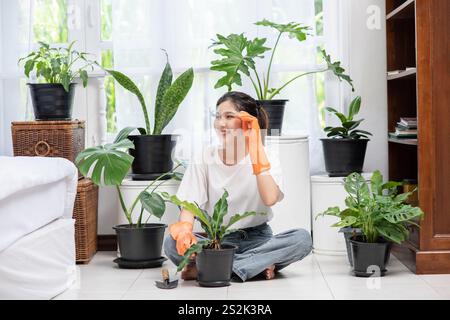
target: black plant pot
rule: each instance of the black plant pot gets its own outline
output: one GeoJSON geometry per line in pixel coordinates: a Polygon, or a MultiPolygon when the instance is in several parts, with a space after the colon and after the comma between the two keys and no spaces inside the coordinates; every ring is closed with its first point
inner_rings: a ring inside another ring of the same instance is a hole
{"type": "Polygon", "coordinates": [[[272,136],[280,136],[282,131],[282,127],[284,115],[285,107],[287,100],[258,100],[268,115],[269,121],[269,126],[268,135],[272,136]]]}
{"type": "Polygon", "coordinates": [[[117,236],[117,241],[121,256],[122,259],[130,261],[149,261],[161,258],[162,245],[163,243],[165,228],[168,226],[164,224],[151,223],[149,224],[143,224],[141,228],[137,228],[136,225],[131,225],[127,224],[114,226],[117,236]]]}
{"type": "Polygon", "coordinates": [[[343,233],[345,240],[347,252],[348,259],[351,266],[353,267],[353,262],[351,253],[350,242],[350,238],[354,236],[362,235],[362,231],[359,229],[350,227],[340,228],[339,232],[343,233]]]}
{"type": "MultiPolygon", "coordinates": [[[[129,149],[129,153],[135,158],[132,164],[132,176],[133,180],[154,180],[162,174],[168,172],[173,169],[172,153],[176,145],[176,135],[169,135],[132,135],[128,137],[135,144],[135,149],[129,149]]],[[[167,176],[162,179],[168,179],[171,177],[167,176]]]]}
{"type": "Polygon", "coordinates": [[[223,245],[221,250],[208,249],[204,249],[196,256],[196,264],[198,272],[197,279],[200,286],[209,287],[221,287],[230,285],[234,255],[236,248],[230,245],[223,245]]]}
{"type": "Polygon", "coordinates": [[[36,120],[70,120],[72,115],[73,98],[75,90],[75,83],[71,83],[69,87],[68,93],[61,84],[35,84],[27,83],[30,87],[30,91],[35,117],[36,120]]]}
{"type": "Polygon", "coordinates": [[[368,277],[376,275],[380,276],[384,276],[385,272],[387,271],[385,267],[389,262],[391,247],[391,243],[381,239],[376,243],[371,243],[363,242],[363,236],[357,236],[354,238],[350,239],[350,244],[354,267],[354,275],[362,277],[368,277]]]}
{"type": "Polygon", "coordinates": [[[323,147],[326,171],[328,172],[330,177],[345,177],[354,172],[361,173],[363,168],[366,150],[369,139],[321,139],[323,147]]]}

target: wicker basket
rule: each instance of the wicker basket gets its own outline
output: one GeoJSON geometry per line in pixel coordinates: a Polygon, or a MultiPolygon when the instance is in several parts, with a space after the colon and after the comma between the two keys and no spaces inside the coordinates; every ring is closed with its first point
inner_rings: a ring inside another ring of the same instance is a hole
{"type": "Polygon", "coordinates": [[[97,251],[97,218],[98,196],[98,188],[90,179],[82,178],[78,183],[77,192],[74,209],[73,218],[76,220],[75,225],[76,259],[77,263],[88,263],[97,251]]]}
{"type": "MultiPolygon", "coordinates": [[[[14,156],[31,156],[54,157],[62,157],[74,162],[76,157],[85,147],[85,121],[74,120],[72,121],[36,121],[12,122],[11,126],[12,134],[14,156]]],[[[81,179],[81,174],[78,175],[81,179]]]]}

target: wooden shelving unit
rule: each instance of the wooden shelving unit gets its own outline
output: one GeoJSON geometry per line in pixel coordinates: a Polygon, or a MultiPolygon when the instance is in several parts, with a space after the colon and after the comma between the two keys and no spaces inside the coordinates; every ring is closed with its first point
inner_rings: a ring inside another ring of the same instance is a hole
{"type": "Polygon", "coordinates": [[[387,76],[388,98],[388,132],[394,132],[396,124],[401,117],[418,117],[418,139],[397,139],[389,137],[389,178],[396,181],[411,180],[418,182],[418,204],[425,213],[425,218],[420,223],[420,228],[412,228],[409,240],[400,246],[394,246],[393,252],[405,265],[417,274],[450,273],[450,147],[450,99],[448,93],[450,82],[449,38],[447,33],[450,28],[450,0],[386,0],[386,10],[387,53],[388,71],[416,68],[387,76]]]}

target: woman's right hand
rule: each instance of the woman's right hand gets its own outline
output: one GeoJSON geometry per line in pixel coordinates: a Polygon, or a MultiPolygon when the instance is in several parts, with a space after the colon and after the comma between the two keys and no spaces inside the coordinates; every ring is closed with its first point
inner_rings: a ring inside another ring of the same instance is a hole
{"type": "Polygon", "coordinates": [[[180,221],[169,226],[169,232],[172,237],[176,242],[176,248],[179,255],[183,256],[185,253],[193,244],[197,243],[197,240],[193,233],[193,223],[186,221],[180,221]]]}

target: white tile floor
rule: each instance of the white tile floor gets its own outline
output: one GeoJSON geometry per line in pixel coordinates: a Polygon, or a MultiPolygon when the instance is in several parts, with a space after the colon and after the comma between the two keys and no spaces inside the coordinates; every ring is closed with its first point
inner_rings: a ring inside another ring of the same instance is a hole
{"type": "MultiPolygon", "coordinates": [[[[180,280],[179,286],[172,290],[162,290],[155,287],[154,281],[160,279],[161,273],[160,268],[139,270],[118,269],[112,261],[115,257],[115,252],[99,252],[88,265],[79,265],[79,280],[69,289],[54,299],[131,299],[135,300],[140,299],[152,300],[161,299],[198,299],[202,300],[217,299],[450,299],[450,275],[430,275],[418,276],[412,273],[400,262],[393,255],[389,264],[387,276],[380,278],[358,278],[350,275],[350,267],[345,256],[336,256],[310,255],[303,260],[291,265],[278,274],[276,279],[268,281],[263,280],[249,281],[244,283],[232,282],[231,286],[219,288],[200,288],[195,281],[186,281],[180,280]]],[[[168,261],[163,264],[168,267],[172,277],[175,271],[175,266],[168,261]]]]}

